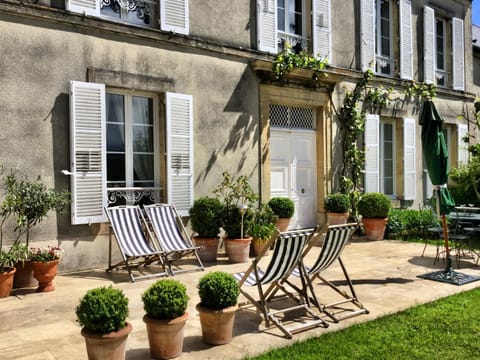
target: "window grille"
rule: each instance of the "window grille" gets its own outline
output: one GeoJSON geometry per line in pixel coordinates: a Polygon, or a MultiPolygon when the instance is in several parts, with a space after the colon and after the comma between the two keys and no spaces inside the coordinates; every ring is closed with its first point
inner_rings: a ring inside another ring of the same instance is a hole
{"type": "Polygon", "coordinates": [[[270,104],[270,123],[272,127],[275,127],[291,129],[304,129],[315,130],[316,128],[315,115],[314,109],[309,107],[304,107],[292,106],[276,104],[270,104]]]}

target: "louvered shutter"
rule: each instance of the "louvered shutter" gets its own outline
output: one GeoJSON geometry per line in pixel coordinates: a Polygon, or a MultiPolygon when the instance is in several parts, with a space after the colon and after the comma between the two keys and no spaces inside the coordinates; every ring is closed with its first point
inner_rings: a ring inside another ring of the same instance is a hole
{"type": "Polygon", "coordinates": [[[169,31],[173,32],[187,35],[189,32],[189,11],[188,0],[160,0],[160,25],[161,29],[165,31],[169,31]]]}
{"type": "Polygon", "coordinates": [[[100,0],[66,0],[65,6],[67,11],[69,11],[82,14],[98,16],[100,15],[100,0]]]}
{"type": "Polygon", "coordinates": [[[167,194],[168,198],[168,202],[174,204],[181,215],[186,216],[193,202],[193,149],[192,96],[188,95],[172,93],[167,93],[166,99],[167,129],[167,167],[168,189],[167,194]]]}
{"type": "Polygon", "coordinates": [[[71,208],[72,224],[87,224],[107,221],[103,208],[107,205],[106,178],[106,151],[105,110],[105,85],[99,84],[70,81],[70,113],[71,177],[71,193],[72,199],[71,208]]]}
{"type": "Polygon", "coordinates": [[[467,133],[468,129],[467,125],[463,124],[458,124],[457,130],[458,138],[458,165],[467,164],[468,162],[468,144],[463,141],[463,139],[467,133]]]}
{"type": "Polygon", "coordinates": [[[403,128],[404,147],[403,151],[404,155],[403,163],[404,175],[404,200],[416,200],[416,131],[416,127],[415,120],[411,118],[404,118],[404,130],[403,128]]]}
{"type": "Polygon", "coordinates": [[[330,0],[314,0],[313,5],[312,17],[313,29],[313,55],[325,58],[331,63],[331,21],[330,0]]]}
{"type": "Polygon", "coordinates": [[[368,69],[375,69],[375,0],[360,0],[361,12],[361,23],[360,21],[361,29],[361,70],[365,71],[368,69]]]}
{"type": "Polygon", "coordinates": [[[456,18],[452,18],[452,29],[453,63],[453,89],[458,90],[465,91],[465,76],[464,72],[465,68],[464,59],[464,23],[462,19],[456,18]]]}
{"type": "Polygon", "coordinates": [[[426,5],[424,8],[424,82],[428,84],[433,84],[435,76],[435,59],[434,55],[435,33],[435,19],[434,10],[426,5]]]}
{"type": "Polygon", "coordinates": [[[275,54],[278,52],[277,41],[277,21],[276,0],[257,0],[257,45],[259,50],[275,54]]]}
{"type": "Polygon", "coordinates": [[[380,155],[379,148],[380,144],[379,133],[379,115],[371,114],[367,114],[365,118],[365,177],[364,192],[378,192],[380,189],[380,184],[379,180],[380,174],[379,170],[380,160],[380,155]]]}
{"type": "Polygon", "coordinates": [[[412,25],[411,4],[411,0],[400,0],[399,6],[400,14],[400,75],[402,79],[413,80],[413,55],[412,32],[412,25]]]}

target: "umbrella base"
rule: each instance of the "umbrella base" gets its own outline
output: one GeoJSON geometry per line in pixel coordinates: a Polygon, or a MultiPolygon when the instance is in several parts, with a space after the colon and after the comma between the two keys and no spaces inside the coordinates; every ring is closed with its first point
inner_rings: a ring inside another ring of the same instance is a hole
{"type": "Polygon", "coordinates": [[[438,271],[427,273],[428,274],[418,275],[417,277],[436,281],[448,283],[457,285],[461,285],[480,280],[480,276],[474,276],[457,272],[451,269],[446,269],[444,270],[438,271]]]}

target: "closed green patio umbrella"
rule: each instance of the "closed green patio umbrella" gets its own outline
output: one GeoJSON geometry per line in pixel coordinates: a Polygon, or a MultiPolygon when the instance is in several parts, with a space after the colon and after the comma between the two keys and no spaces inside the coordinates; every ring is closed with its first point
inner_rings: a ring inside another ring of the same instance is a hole
{"type": "Polygon", "coordinates": [[[420,117],[422,149],[429,177],[434,187],[434,198],[438,217],[441,218],[444,238],[447,262],[445,270],[422,275],[419,277],[440,281],[447,282],[459,285],[480,279],[480,278],[462,274],[452,270],[452,263],[449,246],[448,231],[445,215],[449,214],[455,206],[454,201],[446,185],[448,178],[448,151],[442,128],[443,120],[437,111],[432,101],[428,100],[424,103],[420,117]]]}

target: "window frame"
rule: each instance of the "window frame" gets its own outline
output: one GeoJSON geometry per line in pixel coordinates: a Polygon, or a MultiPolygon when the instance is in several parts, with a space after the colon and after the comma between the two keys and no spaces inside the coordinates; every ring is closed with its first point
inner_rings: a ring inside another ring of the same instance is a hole
{"type": "MultiPolygon", "coordinates": [[[[101,12],[104,7],[102,0],[98,0],[100,9],[99,10],[101,18],[116,22],[123,23],[129,25],[137,26],[142,27],[153,29],[159,28],[159,13],[160,1],[150,0],[135,0],[149,3],[155,10],[151,17],[152,21],[151,24],[140,24],[142,23],[128,21],[127,16],[129,12],[128,9],[120,8],[120,17],[115,17],[107,15],[101,12]]],[[[131,12],[136,11],[135,9],[131,12]]]]}
{"type": "Polygon", "coordinates": [[[441,17],[435,16],[434,31],[434,50],[435,84],[438,86],[444,88],[448,87],[448,80],[447,57],[447,20],[441,17]],[[442,38],[443,51],[442,56],[443,64],[443,68],[438,68],[438,55],[439,57],[438,42],[439,38],[438,31],[438,23],[441,22],[443,26],[441,39],[442,38]],[[443,74],[443,84],[439,83],[439,76],[443,74]]]}
{"type": "Polygon", "coordinates": [[[392,119],[387,119],[380,117],[379,128],[380,126],[380,141],[379,145],[380,157],[379,171],[380,181],[380,191],[393,199],[397,198],[397,188],[396,184],[397,180],[396,168],[397,158],[397,142],[396,121],[392,119]],[[392,129],[391,140],[392,154],[392,173],[391,177],[392,181],[392,194],[385,194],[385,160],[386,162],[385,153],[385,125],[390,125],[392,129]]]}
{"type": "MultiPolygon", "coordinates": [[[[309,40],[307,37],[307,17],[306,0],[301,0],[301,34],[296,34],[286,30],[280,30],[278,21],[279,15],[279,9],[278,2],[276,2],[275,10],[277,19],[276,30],[278,46],[279,51],[285,50],[285,43],[290,43],[289,40],[292,39],[301,39],[301,45],[302,51],[307,45],[308,47],[309,40]]],[[[286,28],[289,23],[288,19],[290,11],[288,10],[290,2],[294,2],[297,0],[284,0],[285,4],[284,13],[284,24],[286,28]]],[[[293,50],[294,46],[290,45],[293,50]]]]}
{"type": "Polygon", "coordinates": [[[394,57],[393,40],[392,42],[394,28],[393,25],[393,10],[394,3],[390,0],[376,0],[375,5],[375,19],[376,17],[375,25],[376,29],[375,34],[375,43],[376,47],[375,52],[375,58],[376,67],[375,72],[382,75],[389,76],[393,76],[395,68],[394,63],[394,57]],[[389,12],[388,16],[389,28],[389,38],[388,36],[389,50],[388,48],[390,54],[388,59],[382,54],[383,50],[382,44],[382,40],[384,37],[382,31],[382,14],[381,7],[383,2],[389,3],[389,12]],[[388,62],[390,66],[389,72],[382,72],[383,66],[381,66],[380,61],[384,61],[384,60],[388,62]]]}

